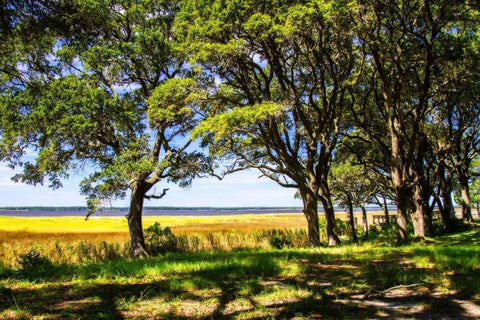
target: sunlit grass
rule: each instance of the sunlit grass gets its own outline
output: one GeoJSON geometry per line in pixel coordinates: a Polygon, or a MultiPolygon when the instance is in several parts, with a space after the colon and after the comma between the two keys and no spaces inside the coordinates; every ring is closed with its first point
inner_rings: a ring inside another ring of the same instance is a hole
{"type": "MultiPolygon", "coordinates": [[[[443,305],[442,315],[464,318],[479,318],[468,313],[456,301],[480,300],[480,251],[479,246],[480,230],[475,223],[470,230],[400,247],[393,246],[388,243],[366,242],[360,245],[345,245],[333,248],[286,247],[280,250],[274,248],[263,238],[257,224],[262,218],[266,227],[287,230],[285,225],[269,223],[270,214],[262,217],[224,217],[222,228],[232,219],[232,229],[218,229],[214,233],[205,226],[215,221],[200,217],[189,217],[189,222],[175,216],[163,221],[161,217],[147,217],[147,224],[159,220],[163,226],[171,226],[176,234],[184,235],[191,241],[195,235],[199,243],[196,251],[168,252],[160,256],[139,260],[128,259],[128,234],[112,230],[108,223],[110,218],[98,218],[104,234],[86,231],[80,219],[61,232],[40,232],[18,229],[0,232],[0,257],[4,259],[0,265],[0,318],[50,319],[57,318],[93,319],[138,318],[148,319],[163,318],[203,319],[316,318],[417,318],[417,308],[419,317],[432,318],[443,305]],[[10,264],[5,258],[28,252],[32,248],[41,254],[39,264],[29,265],[10,264]],[[182,234],[180,228],[197,231],[182,234]],[[380,305],[367,305],[373,301],[381,301],[380,305]]],[[[17,228],[23,228],[28,219],[17,219],[17,228]]],[[[47,219],[40,223],[50,224],[53,231],[53,221],[47,219]]],[[[55,218],[64,223],[69,218],[55,218]]],[[[123,218],[113,218],[120,223],[123,218]]],[[[303,217],[298,215],[302,224],[303,217]]]]}
{"type": "MultiPolygon", "coordinates": [[[[128,257],[128,226],[124,217],[91,217],[88,221],[81,217],[0,217],[0,267],[19,267],[16,257],[24,255],[33,250],[49,258],[54,263],[79,263],[105,261],[109,258],[128,257]]],[[[169,226],[176,235],[183,236],[184,251],[212,250],[236,250],[242,248],[266,248],[271,246],[262,231],[268,229],[292,230],[305,228],[305,220],[302,214],[274,214],[262,215],[247,214],[241,215],[206,216],[150,216],[144,217],[144,229],[158,221],[163,227],[169,226]]]]}
{"type": "MultiPolygon", "coordinates": [[[[88,263],[61,265],[54,265],[42,271],[36,269],[4,272],[0,282],[0,291],[7,299],[0,303],[0,317],[25,318],[43,317],[48,318],[61,313],[65,317],[72,317],[82,311],[83,318],[94,317],[103,312],[105,318],[114,318],[120,315],[125,318],[200,318],[241,319],[269,317],[292,318],[296,317],[305,318],[315,315],[334,316],[338,318],[375,318],[377,314],[392,312],[386,307],[371,307],[345,303],[352,297],[373,295],[378,299],[383,296],[379,292],[401,285],[418,285],[410,289],[399,289],[408,294],[441,294],[443,298],[461,293],[473,297],[480,293],[475,279],[478,272],[478,247],[467,245],[460,245],[453,248],[436,244],[415,244],[403,247],[364,245],[351,245],[335,248],[289,248],[281,250],[268,249],[221,252],[212,251],[181,253],[168,253],[162,256],[141,260],[120,259],[99,263],[88,263]]],[[[419,305],[423,308],[435,307],[436,303],[426,302],[419,305]]],[[[472,237],[480,237],[477,231],[472,237]]],[[[409,318],[407,313],[402,317],[409,318]]]]}

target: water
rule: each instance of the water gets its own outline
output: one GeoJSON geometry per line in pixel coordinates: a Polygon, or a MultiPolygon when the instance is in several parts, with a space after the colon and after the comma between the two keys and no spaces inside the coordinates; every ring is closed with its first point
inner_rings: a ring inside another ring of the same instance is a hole
{"type": "MultiPolygon", "coordinates": [[[[302,213],[302,208],[176,208],[154,209],[147,208],[143,210],[143,216],[205,216],[228,215],[255,214],[270,214],[293,213],[302,213]]],[[[71,216],[76,216],[85,217],[89,211],[85,208],[74,208],[70,209],[66,208],[59,209],[55,208],[35,209],[27,209],[14,210],[8,209],[0,209],[0,216],[25,217],[48,217],[71,216]]],[[[92,215],[92,217],[106,217],[123,216],[127,214],[128,210],[127,208],[123,209],[103,210],[92,215]]]]}

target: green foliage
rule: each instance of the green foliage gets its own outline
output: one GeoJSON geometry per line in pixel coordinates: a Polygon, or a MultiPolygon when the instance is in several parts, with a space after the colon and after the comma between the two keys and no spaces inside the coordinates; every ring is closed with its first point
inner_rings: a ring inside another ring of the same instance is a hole
{"type": "Polygon", "coordinates": [[[281,249],[285,248],[302,247],[306,245],[307,241],[307,235],[305,230],[280,230],[275,229],[271,230],[267,230],[262,232],[259,238],[266,238],[272,248],[281,249]]]}
{"type": "Polygon", "coordinates": [[[351,235],[351,228],[348,222],[343,220],[337,219],[336,218],[335,225],[335,233],[339,236],[341,236],[346,237],[351,235]]]}
{"type": "Polygon", "coordinates": [[[330,175],[330,184],[336,201],[344,208],[348,208],[348,201],[351,201],[354,207],[363,206],[369,201],[371,196],[374,195],[377,189],[377,185],[371,180],[373,180],[369,175],[368,169],[361,165],[353,165],[351,159],[349,159],[344,162],[338,162],[336,157],[337,163],[331,168],[330,175]]]}
{"type": "MultiPolygon", "coordinates": [[[[281,116],[286,109],[286,107],[281,104],[270,102],[263,102],[263,103],[237,108],[231,111],[211,117],[201,123],[192,133],[194,137],[203,135],[206,133],[213,133],[215,137],[215,141],[218,142],[223,139],[231,137],[232,135],[240,130],[247,132],[257,124],[281,116]]],[[[246,142],[247,139],[243,140],[246,142]]]]}
{"type": "Polygon", "coordinates": [[[179,239],[173,233],[169,227],[162,228],[158,222],[156,222],[145,230],[145,238],[147,249],[150,254],[154,256],[168,252],[176,252],[179,247],[179,239]]]}
{"type": "MultiPolygon", "coordinates": [[[[194,177],[208,170],[210,163],[198,152],[187,148],[192,142],[188,138],[190,131],[202,117],[199,112],[201,95],[197,94],[197,78],[185,61],[186,57],[178,45],[173,29],[173,20],[179,4],[175,1],[120,1],[113,3],[109,0],[93,1],[61,1],[53,3],[37,1],[21,4],[23,15],[7,9],[10,21],[8,39],[0,39],[0,46],[6,45],[8,58],[0,60],[0,115],[0,160],[9,162],[12,167],[22,167],[24,172],[15,175],[14,180],[34,184],[41,184],[48,180],[51,187],[58,188],[71,171],[93,168],[90,175],[81,182],[81,192],[87,196],[90,214],[113,199],[123,199],[129,189],[141,193],[136,199],[161,197],[147,194],[160,181],[174,182],[187,187],[194,177]],[[35,35],[39,38],[30,38],[27,32],[36,27],[35,35]],[[35,153],[32,160],[25,157],[33,148],[35,153]]],[[[8,4],[8,9],[18,5],[8,4]]]]}
{"type": "Polygon", "coordinates": [[[49,270],[53,266],[49,259],[44,256],[32,247],[28,253],[18,256],[18,263],[20,267],[20,272],[25,273],[36,273],[40,274],[49,270]]]}
{"type": "MultiPolygon", "coordinates": [[[[354,70],[356,56],[353,50],[353,38],[349,36],[353,26],[345,17],[353,7],[346,1],[275,1],[268,4],[260,4],[255,1],[192,1],[184,2],[175,22],[176,33],[191,53],[191,63],[199,65],[205,76],[215,77],[215,86],[204,89],[210,94],[211,111],[194,132],[194,136],[200,136],[212,155],[235,161],[224,170],[230,172],[247,168],[258,168],[262,174],[283,186],[302,189],[300,195],[315,194],[307,200],[310,207],[316,207],[319,196],[327,203],[331,202],[327,180],[329,168],[340,133],[344,128],[345,109],[352,101],[349,89],[355,84],[358,74],[354,70]]],[[[318,243],[319,239],[311,239],[312,243],[318,243]]]]}
{"type": "Polygon", "coordinates": [[[147,102],[149,109],[148,114],[150,121],[164,125],[171,123],[176,123],[180,125],[184,125],[191,119],[194,117],[194,111],[191,106],[199,103],[202,97],[199,91],[197,82],[191,78],[172,78],[157,86],[147,102]]]}

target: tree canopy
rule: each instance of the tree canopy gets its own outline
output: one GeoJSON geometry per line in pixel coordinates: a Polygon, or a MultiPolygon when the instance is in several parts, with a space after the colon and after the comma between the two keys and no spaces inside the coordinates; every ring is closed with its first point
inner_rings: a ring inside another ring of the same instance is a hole
{"type": "Polygon", "coordinates": [[[457,182],[461,190],[464,219],[471,219],[470,202],[471,167],[479,152],[480,90],[480,30],[478,6],[467,2],[405,0],[401,1],[341,0],[275,1],[268,3],[249,0],[181,0],[175,1],[79,0],[7,1],[1,3],[0,66],[0,159],[24,170],[14,180],[35,184],[47,180],[54,189],[74,170],[88,169],[88,176],[81,183],[81,192],[87,196],[92,212],[109,199],[124,198],[130,190],[131,202],[128,217],[133,256],[146,255],[141,219],[144,199],[161,198],[168,191],[154,192],[156,184],[168,181],[188,186],[194,177],[213,172],[215,160],[220,162],[226,173],[253,167],[282,186],[297,189],[303,202],[310,244],[320,245],[318,207],[319,201],[324,209],[329,245],[339,244],[340,240],[335,233],[334,191],[362,198],[366,193],[365,177],[375,185],[372,197],[389,198],[397,205],[398,241],[402,243],[408,240],[407,223],[412,222],[415,237],[425,237],[432,229],[432,209],[439,205],[445,230],[452,229],[454,218],[452,194],[457,182]],[[34,161],[25,161],[25,155],[34,152],[34,161]]]}
{"type": "MultiPolygon", "coordinates": [[[[72,170],[88,168],[89,175],[81,183],[81,192],[87,196],[92,213],[107,200],[126,197],[126,190],[131,190],[131,204],[128,216],[133,256],[146,255],[141,219],[143,199],[162,198],[166,191],[149,193],[158,182],[171,181],[186,185],[198,174],[205,171],[208,162],[201,153],[190,148],[189,132],[202,117],[199,105],[178,106],[180,101],[197,98],[195,75],[191,73],[177,44],[172,28],[177,5],[175,1],[154,2],[146,1],[135,3],[128,1],[61,1],[53,3],[32,2],[12,26],[11,43],[19,60],[10,72],[5,73],[0,107],[2,115],[2,160],[10,160],[11,166],[23,166],[23,173],[16,175],[15,180],[36,184],[48,178],[52,187],[59,187],[62,181],[72,170]],[[32,39],[25,32],[39,24],[43,26],[39,38],[32,39]],[[31,151],[35,152],[34,162],[22,162],[22,156],[31,151]],[[34,14],[40,9],[42,16],[34,14]],[[68,7],[68,12],[64,12],[63,6],[68,7]]],[[[19,10],[16,2],[3,7],[19,10]]]]}

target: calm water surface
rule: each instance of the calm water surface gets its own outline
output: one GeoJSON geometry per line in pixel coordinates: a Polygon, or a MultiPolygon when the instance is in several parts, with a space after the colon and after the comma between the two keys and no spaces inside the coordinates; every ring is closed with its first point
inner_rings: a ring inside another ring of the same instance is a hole
{"type": "MultiPolygon", "coordinates": [[[[254,214],[266,214],[289,213],[302,213],[302,208],[257,208],[235,209],[157,209],[153,210],[146,208],[143,212],[143,216],[204,216],[227,215],[254,214]]],[[[86,216],[88,209],[64,209],[60,210],[38,209],[12,210],[8,210],[0,209],[0,216],[39,217],[72,216],[86,216]]],[[[116,209],[114,210],[106,210],[96,213],[91,216],[124,216],[128,211],[128,209],[116,209]]]]}

